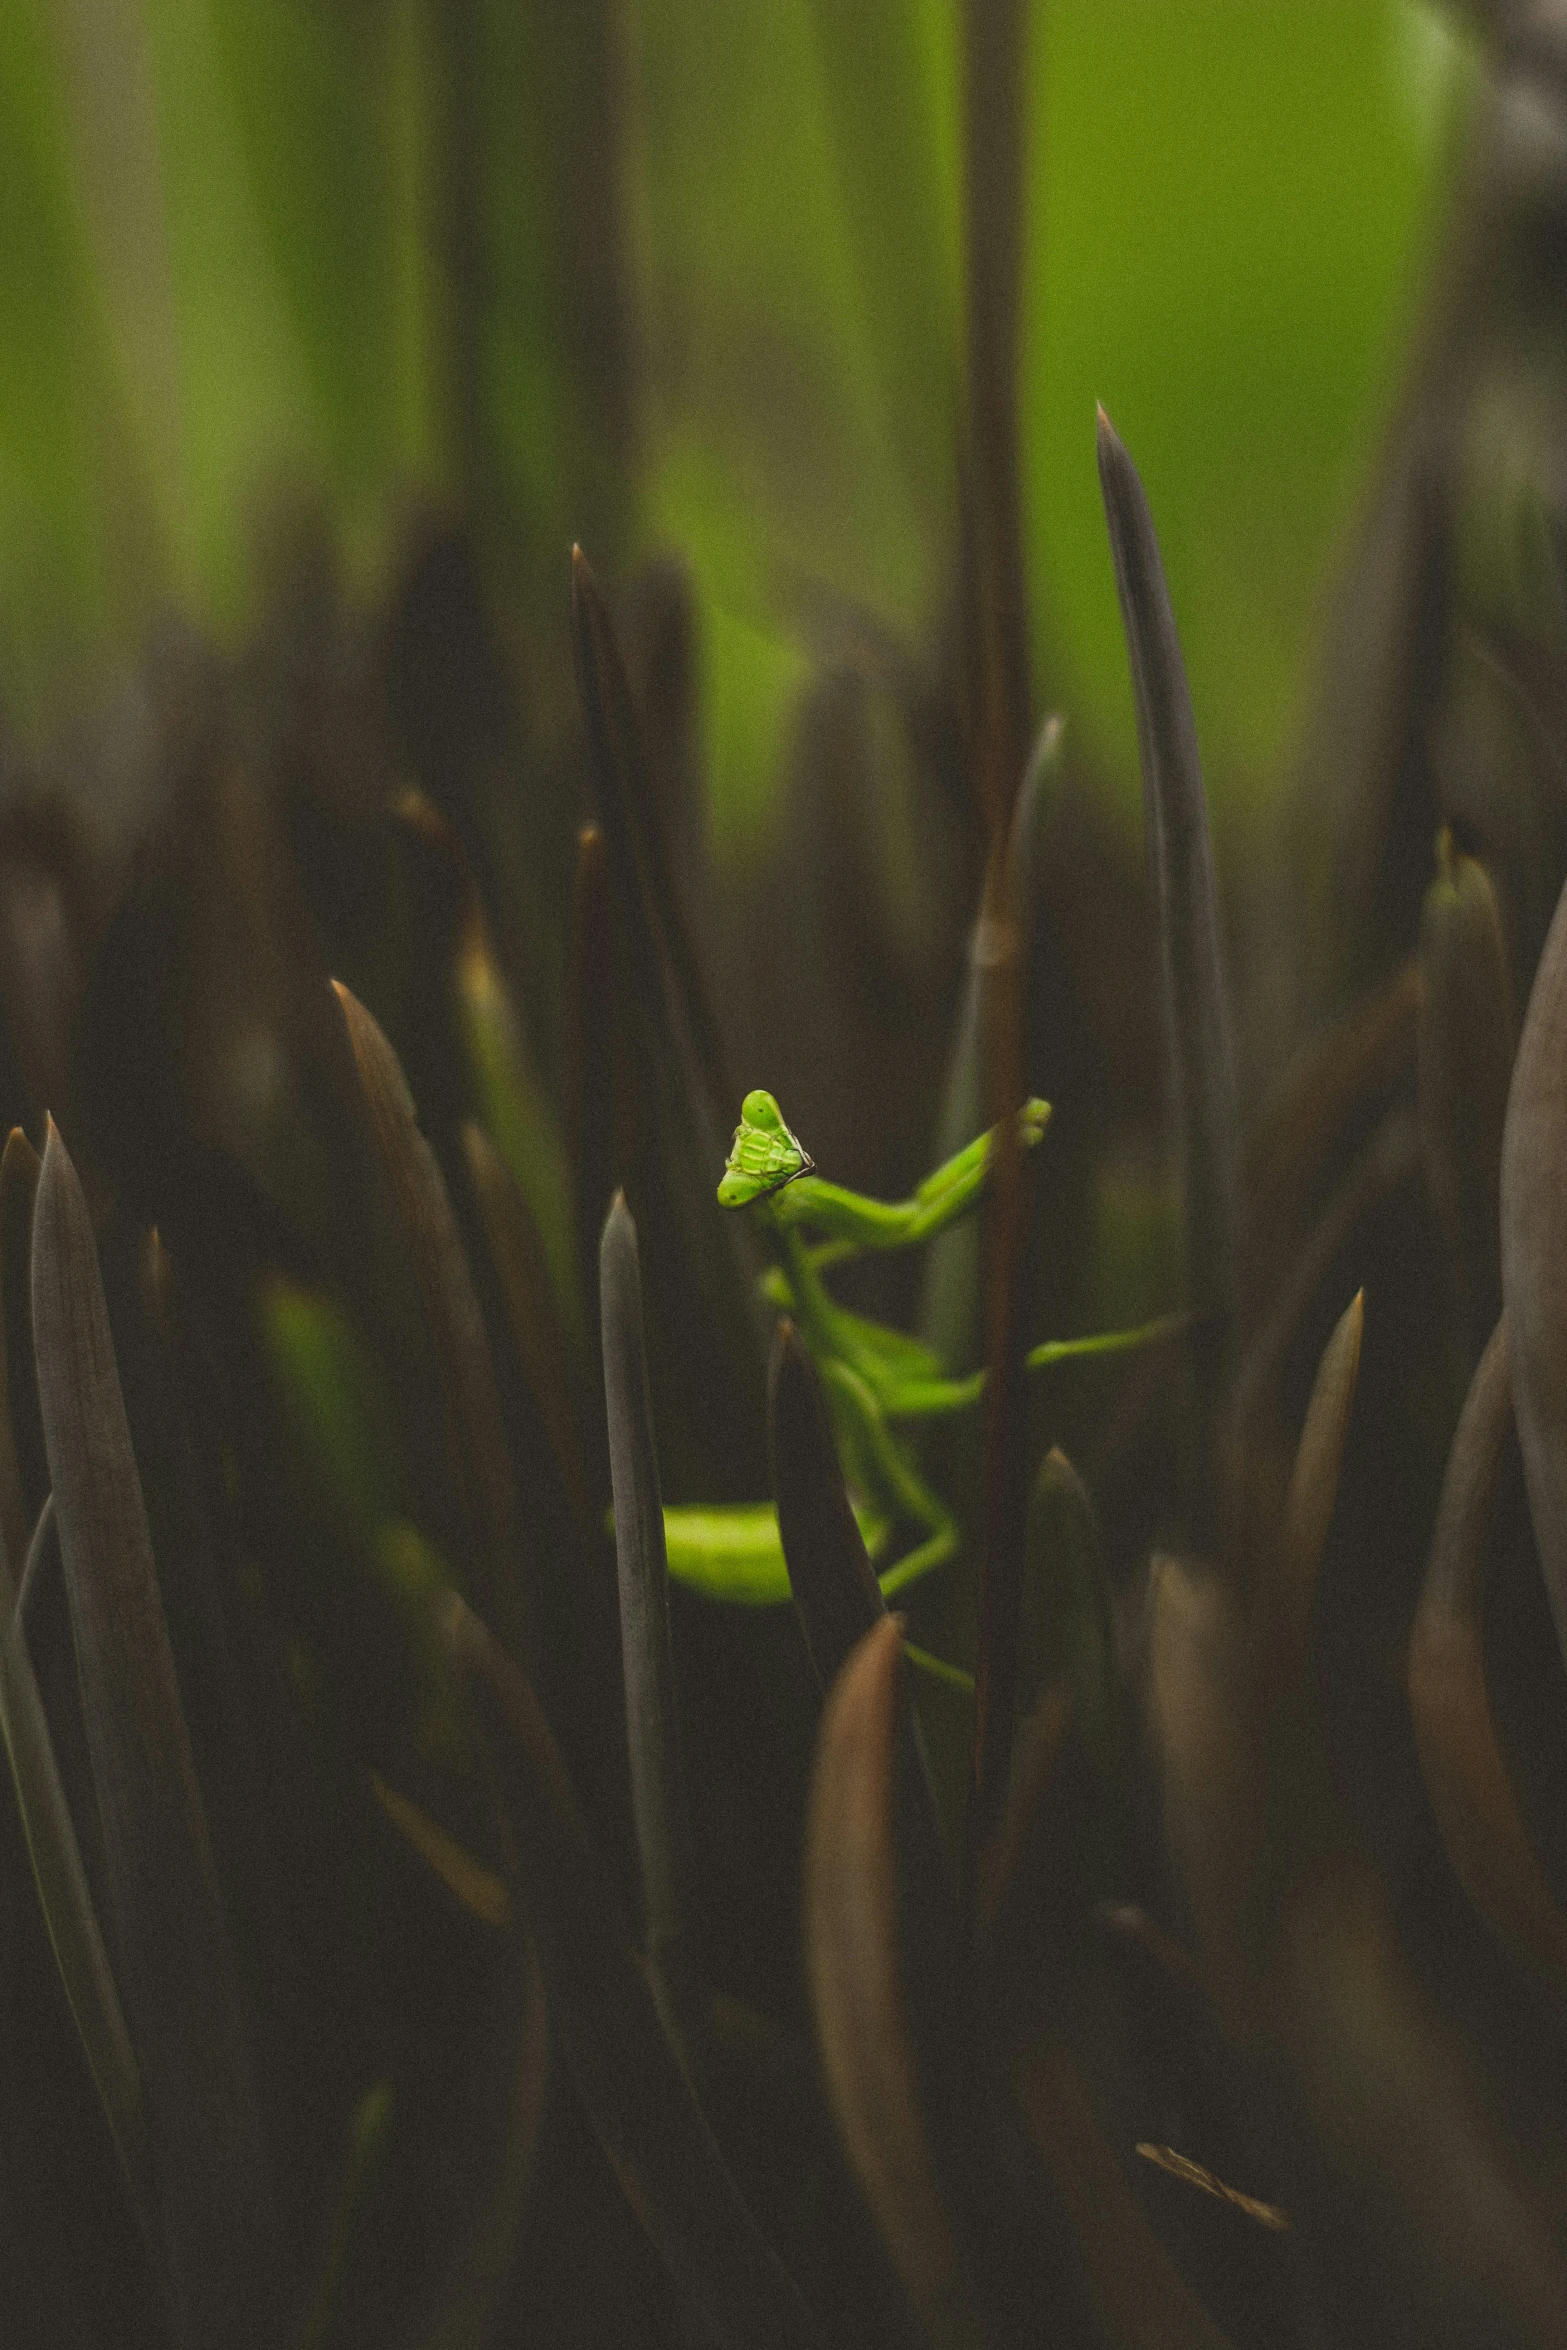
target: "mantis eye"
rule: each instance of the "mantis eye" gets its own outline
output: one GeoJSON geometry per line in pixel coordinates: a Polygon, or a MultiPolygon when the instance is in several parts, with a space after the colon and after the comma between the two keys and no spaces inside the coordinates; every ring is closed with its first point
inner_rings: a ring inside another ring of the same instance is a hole
{"type": "Polygon", "coordinates": [[[774,1096],[759,1088],[746,1095],[717,1195],[720,1206],[734,1208],[745,1206],[812,1169],[814,1163],[784,1121],[774,1096]]]}

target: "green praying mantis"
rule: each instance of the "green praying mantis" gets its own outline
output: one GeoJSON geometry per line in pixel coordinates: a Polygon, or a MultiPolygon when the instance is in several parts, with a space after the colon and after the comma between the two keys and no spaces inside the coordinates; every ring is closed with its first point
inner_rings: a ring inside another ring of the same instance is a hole
{"type": "MultiPolygon", "coordinates": [[[[835,1301],[823,1276],[861,1252],[918,1246],[976,1208],[988,1183],[994,1133],[981,1134],[922,1181],[908,1200],[885,1202],[823,1180],[770,1093],[758,1088],[746,1096],[717,1195],[720,1207],[752,1216],[773,1259],[763,1282],[768,1299],[794,1319],[821,1376],[845,1476],[883,1591],[889,1598],[947,1562],[959,1548],[961,1528],[922,1474],[900,1427],[973,1408],[983,1396],[985,1372],[953,1377],[933,1352],[912,1336],[852,1312],[835,1301]],[[899,1533],[914,1537],[891,1557],[899,1533]]],[[[772,1504],[733,1508],[677,1507],[664,1511],[669,1572],[707,1597],[764,1606],[789,1600],[790,1588],[772,1504]]],[[[1183,1318],[1169,1317],[1139,1327],[1037,1345],[1025,1357],[1029,1369],[1136,1348],[1169,1336],[1183,1318]]],[[[1039,1144],[1050,1113],[1048,1103],[1030,1098],[1018,1111],[1018,1138],[1024,1150],[1039,1144]]]]}

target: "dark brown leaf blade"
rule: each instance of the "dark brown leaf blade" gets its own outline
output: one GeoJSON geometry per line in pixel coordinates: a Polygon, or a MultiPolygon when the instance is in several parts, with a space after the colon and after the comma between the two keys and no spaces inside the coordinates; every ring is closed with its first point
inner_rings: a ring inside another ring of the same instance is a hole
{"type": "Polygon", "coordinates": [[[1230,1022],[1201,768],[1188,683],[1148,500],[1131,458],[1101,409],[1098,421],[1098,463],[1134,689],[1150,870],[1159,929],[1164,1007],[1185,1208],[1190,1302],[1204,1314],[1210,1358],[1205,1369],[1210,1392],[1223,1368],[1223,1318],[1231,1306],[1237,1266],[1238,1206],[1238,1132],[1230,1022]]]}
{"type": "Polygon", "coordinates": [[[1418,1029],[1419,1118],[1427,1184],[1452,1264],[1457,1308],[1468,1361],[1484,1343],[1500,1311],[1499,1188],[1502,1139],[1516,1034],[1512,987],[1499,909],[1490,877],[1479,861],[1456,850],[1446,830],[1438,841],[1438,875],[1427,892],[1421,922],[1420,960],[1423,983],[1418,1029]]]}
{"type": "Polygon", "coordinates": [[[0,1399],[0,1526],[14,1575],[20,1573],[20,1563],[48,1485],[33,1355],[30,1279],[33,1209],[41,1163],[20,1127],[11,1130],[0,1158],[0,1337],[3,1341],[4,1392],[0,1399]]]}
{"type": "Polygon", "coordinates": [[[271,2344],[285,2296],[271,2192],[237,1982],[219,1901],[209,1837],[160,1603],[142,1495],[126,1423],[91,1223],[75,1172],[51,1121],[39,1180],[34,1229],[32,1300],[41,1407],[105,1855],[110,1934],[122,2000],[141,2074],[161,2233],[163,2278],[177,2341],[204,2350],[213,2342],[271,2344]]]}
{"type": "Polygon", "coordinates": [[[517,1606],[514,1542],[515,1490],[501,1407],[479,1306],[443,1176],[422,1132],[401,1065],[375,1019],[344,985],[334,981],[372,1132],[396,1201],[442,1380],[448,1447],[479,1571],[476,1597],[487,1612],[502,1607],[511,1621],[517,1606]]]}
{"type": "Polygon", "coordinates": [[[1558,1999],[1567,1999],[1567,1919],[1550,1891],[1517,1804],[1496,1735],[1486,1682],[1482,1619],[1487,1562],[1487,1524],[1512,1415],[1506,1318],[1502,1319],[1480,1359],[1454,1439],[1433,1534],[1426,1580],[1413,1628],[1407,1665],[1410,1703],[1422,1775],[1452,1866],[1475,1911],[1558,1999]]]}
{"type": "Polygon", "coordinates": [[[827,1692],[857,1642],[885,1616],[886,1606],[845,1488],[820,1383],[810,1353],[787,1317],[775,1331],[769,1374],[770,1432],[778,1525],[796,1611],[820,1689],[827,1692]]]}
{"type": "MultiPolygon", "coordinates": [[[[973,1358],[979,1323],[980,1277],[980,1228],[971,1217],[949,1227],[930,1243],[922,1292],[918,1335],[951,1370],[967,1368],[973,1358]]],[[[982,1062],[982,1015],[987,942],[982,901],[971,934],[965,987],[954,1029],[932,1159],[942,1164],[986,1128],[982,1062]]],[[[1039,846],[1047,806],[1060,774],[1063,723],[1052,714],[1038,731],[1013,810],[1008,860],[1016,891],[1022,967],[1028,968],[1038,890],[1039,846]]]]}
{"type": "Polygon", "coordinates": [[[1508,1326],[1513,1401],[1536,1540],[1559,1643],[1567,1657],[1567,1187],[1562,1178],[1567,1162],[1567,893],[1565,889],[1557,906],[1534,979],[1514,1067],[1504,1130],[1500,1194],[1502,1291],[1508,1326]]]}
{"type": "Polygon", "coordinates": [[[722,1122],[740,1098],[730,1078],[697,954],[674,882],[654,801],[640,727],[619,647],[601,589],[580,548],[574,548],[572,560],[572,625],[579,694],[588,739],[589,761],[616,890],[628,919],[639,984],[666,998],[666,1016],[683,1028],[707,1097],[705,1107],[722,1122]]]}
{"type": "Polygon", "coordinates": [[[894,1821],[899,1715],[906,1702],[898,1622],[888,1616],[866,1633],[833,1684],[821,1724],[808,1813],[805,1878],[806,1939],[811,1995],[829,2093],[846,2148],[916,2315],[938,2350],[984,2342],[978,2297],[938,2175],[905,1988],[894,1821]]]}
{"type": "Polygon", "coordinates": [[[1099,2120],[1076,2062],[1061,2041],[1044,2033],[1020,2054],[1014,2072],[1014,2089],[1034,2152],[1055,2196],[1069,2217],[1084,2266],[1088,2294],[1105,2342],[1114,2350],[1227,2350],[1227,2339],[1187,2284],[1136,2199],[1099,2120]]]}
{"type": "Polygon", "coordinates": [[[666,2013],[675,2018],[688,2009],[692,1978],[690,1918],[693,1871],[669,1622],[668,1579],[660,1481],[646,1365],[636,1228],[619,1192],[602,1229],[599,1286],[606,1407],[615,1528],[627,1734],[643,1895],[648,1956],[666,2013]]]}
{"type": "Polygon", "coordinates": [[[540,1239],[526,1201],[497,1150],[480,1126],[468,1121],[462,1131],[463,1150],[518,1357],[531,1396],[546,1429],[554,1459],[581,1530],[594,1529],[596,1517],[579,1415],[580,1382],[575,1351],[557,1310],[540,1239]]]}
{"type": "Polygon", "coordinates": [[[1358,1375],[1364,1323],[1364,1293],[1357,1293],[1336,1324],[1321,1357],[1298,1447],[1287,1496],[1276,1574],[1260,1599],[1265,1612],[1264,1634],[1281,1689],[1297,1686],[1307,1657],[1319,1568],[1337,1496],[1343,1453],[1358,1375]]]}
{"type": "MultiPolygon", "coordinates": [[[[829,1691],[857,1643],[886,1616],[886,1605],[848,1498],[819,1378],[807,1348],[790,1321],[783,1319],[776,1330],[770,1368],[770,1437],[779,1530],[796,1611],[820,1688],[829,1691]]],[[[916,1713],[907,1705],[900,1712],[901,1751],[897,1776],[898,1834],[916,1897],[935,1906],[930,1925],[937,1935],[951,1922],[941,1914],[950,1889],[926,1754],[916,1713]]]]}
{"type": "MultiPolygon", "coordinates": [[[[143,2238],[155,2260],[159,2255],[140,2079],[66,1797],[9,1567],[0,1568],[0,1723],[42,1911],[71,2012],[104,2110],[143,2238]]],[[[37,1570],[39,1549],[52,1537],[53,1509],[48,1503],[34,1535],[22,1581],[25,1588],[37,1570]]]]}
{"type": "Polygon", "coordinates": [[[564,2053],[585,2109],[626,2196],[685,2299],[701,2312],[719,2342],[743,2350],[802,2350],[819,2338],[792,2282],[758,2231],[721,2156],[660,2021],[651,1990],[629,1947],[611,1880],[583,1820],[552,1733],[523,1674],[454,1594],[445,1603],[444,1632],[492,1739],[496,1767],[518,1849],[518,1892],[564,2053]]]}
{"type": "Polygon", "coordinates": [[[566,1137],[572,1179],[573,1211],[581,1293],[592,1319],[599,1235],[615,1182],[615,1016],[612,935],[606,848],[603,832],[597,824],[584,824],[577,836],[567,978],[566,1137]]]}

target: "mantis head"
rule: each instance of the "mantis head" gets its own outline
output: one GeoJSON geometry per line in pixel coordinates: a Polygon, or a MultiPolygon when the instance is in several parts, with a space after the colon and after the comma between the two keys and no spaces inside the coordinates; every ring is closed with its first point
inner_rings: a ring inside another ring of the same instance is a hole
{"type": "Polygon", "coordinates": [[[746,1095],[717,1195],[719,1205],[729,1208],[744,1207],[812,1169],[814,1162],[784,1121],[774,1096],[759,1088],[746,1095]]]}

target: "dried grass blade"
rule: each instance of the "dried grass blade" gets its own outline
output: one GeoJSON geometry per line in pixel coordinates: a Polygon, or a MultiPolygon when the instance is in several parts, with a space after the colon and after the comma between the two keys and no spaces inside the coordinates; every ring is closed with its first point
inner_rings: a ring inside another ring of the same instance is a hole
{"type": "MultiPolygon", "coordinates": [[[[1190,1302],[1205,1314],[1231,1308],[1237,1269],[1238,1205],[1238,1132],[1229,1013],[1201,767],[1188,684],[1148,500],[1131,458],[1101,409],[1098,426],[1098,462],[1135,696],[1149,857],[1160,937],[1164,1008],[1185,1207],[1190,1302]]],[[[1205,1369],[1210,1394],[1224,1365],[1222,1328],[1205,1369]]]]}
{"type": "Polygon", "coordinates": [[[811,1994],[829,2094],[850,2159],[919,2321],[938,2350],[983,2342],[977,2294],[937,2172],[908,2001],[894,1824],[900,1715],[906,1705],[898,1620],[884,1617],[856,1646],[830,1692],[820,1730],[808,1812],[805,1873],[806,1942],[811,1994]]]}
{"type": "Polygon", "coordinates": [[[621,1195],[616,1194],[602,1232],[599,1287],[608,1438],[614,1512],[627,1735],[649,1959],[665,2013],[674,2019],[689,2011],[693,1969],[690,1936],[693,1869],[669,1620],[667,1566],[660,1480],[647,1374],[636,1228],[621,1195]]]}
{"type": "Polygon", "coordinates": [[[1496,1736],[1486,1681],[1482,1626],[1489,1514],[1512,1418],[1506,1318],[1502,1319],[1479,1360],[1454,1439],[1434,1529],[1426,1579],[1411,1638],[1408,1665],[1410,1705],[1424,1782],[1451,1864],[1474,1910],[1558,2000],[1567,2000],[1567,1918],[1551,1893],[1523,1821],[1496,1736]]]}
{"type": "Polygon", "coordinates": [[[1502,1289],[1508,1325],[1513,1400],[1536,1539],[1559,1643],[1567,1657],[1567,1186],[1562,1179],[1567,1163],[1567,893],[1565,889],[1554,915],[1533,984],[1513,1071],[1504,1131],[1501,1183],[1502,1289]]]}
{"type": "Polygon", "coordinates": [[[163,2252],[160,2265],[178,2342],[271,2342],[282,2292],[278,2241],[239,1991],[222,1915],[205,1817],[160,1603],[143,1501],[124,1411],[91,1224],[75,1172],[51,1121],[37,1190],[31,1296],[42,1414],[94,1781],[103,1828],[110,1933],[115,1967],[142,2082],[163,2252]]]}
{"type": "MultiPolygon", "coordinates": [[[[56,1760],[50,1730],[27,1643],[25,1617],[2,1570],[4,1621],[0,1631],[0,1723],[42,1911],[71,2012],[106,2116],[137,2220],[150,2254],[157,2258],[157,2237],[140,2078],[56,1760]]],[[[52,1496],[40,1516],[21,1581],[22,1594],[29,1588],[53,1526],[52,1496]]]]}
{"type": "Polygon", "coordinates": [[[372,1132],[396,1201],[442,1380],[448,1447],[480,1573],[475,1594],[486,1609],[515,1605],[515,1490],[502,1413],[479,1306],[441,1170],[422,1132],[401,1065],[375,1019],[345,986],[334,981],[372,1132]]]}
{"type": "Polygon", "coordinates": [[[738,2350],[801,2350],[819,2339],[793,2284],[756,2228],[713,2139],[659,2018],[651,1990],[627,1943],[612,1883],[580,1813],[552,1733],[524,1676],[459,1599],[446,1602],[444,1630],[454,1660],[468,1681],[487,1729],[518,1850],[518,1893],[564,2053],[588,2116],[631,2205],[681,2291],[708,2322],[718,2342],[738,2350]]]}

